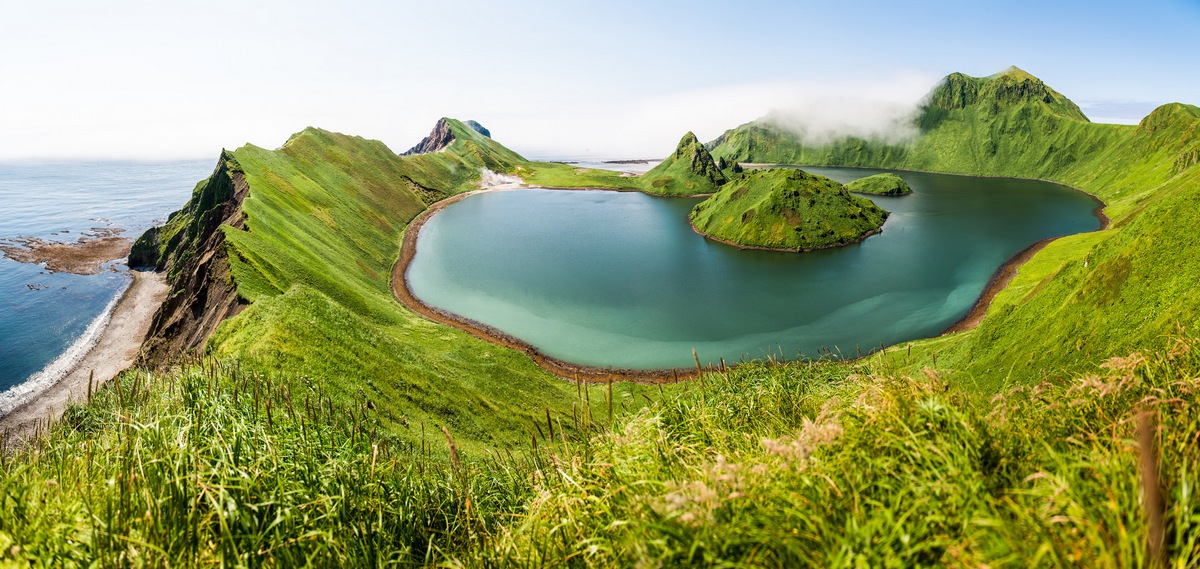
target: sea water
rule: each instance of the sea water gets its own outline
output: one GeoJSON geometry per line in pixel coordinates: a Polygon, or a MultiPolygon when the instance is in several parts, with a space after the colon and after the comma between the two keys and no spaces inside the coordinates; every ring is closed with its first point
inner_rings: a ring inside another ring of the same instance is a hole
{"type": "MultiPolygon", "coordinates": [[[[74,242],[93,228],[123,228],[125,237],[135,238],[148,227],[163,222],[169,213],[180,208],[189,198],[196,183],[211,173],[215,159],[164,162],[74,161],[0,163],[0,238],[35,237],[50,241],[74,242]]],[[[79,275],[49,272],[43,265],[27,264],[0,257],[0,413],[22,384],[32,381],[47,383],[68,369],[98,338],[116,301],[131,280],[124,262],[108,263],[98,275],[79,275]]]]}

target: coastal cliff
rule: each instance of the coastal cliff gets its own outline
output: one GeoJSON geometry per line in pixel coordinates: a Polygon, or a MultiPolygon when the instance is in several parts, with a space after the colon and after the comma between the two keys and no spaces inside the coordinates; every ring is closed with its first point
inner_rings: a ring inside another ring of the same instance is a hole
{"type": "Polygon", "coordinates": [[[213,173],[197,185],[189,201],[162,226],[147,231],[135,243],[129,259],[131,266],[151,267],[166,274],[172,292],[155,317],[143,349],[141,364],[163,365],[188,352],[205,352],[219,325],[259,301],[280,297],[296,287],[317,291],[362,314],[377,310],[366,291],[348,289],[376,287],[388,297],[387,278],[404,225],[432,202],[474,187],[484,169],[508,173],[525,159],[492,140],[483,126],[442,118],[417,148],[440,149],[414,155],[397,155],[381,142],[310,128],[295,134],[279,149],[268,150],[249,145],[221,153],[213,173]]]}
{"type": "Polygon", "coordinates": [[[198,184],[190,201],[180,210],[172,214],[165,225],[145,232],[135,243],[130,256],[130,266],[153,266],[156,270],[165,272],[171,287],[167,298],[155,315],[140,357],[140,363],[151,365],[164,364],[189,351],[200,351],[221,322],[241,311],[247,303],[239,297],[232,279],[224,232],[219,229],[222,225],[244,230],[245,216],[241,206],[249,193],[249,186],[239,164],[230,152],[223,151],[212,175],[198,184]]]}

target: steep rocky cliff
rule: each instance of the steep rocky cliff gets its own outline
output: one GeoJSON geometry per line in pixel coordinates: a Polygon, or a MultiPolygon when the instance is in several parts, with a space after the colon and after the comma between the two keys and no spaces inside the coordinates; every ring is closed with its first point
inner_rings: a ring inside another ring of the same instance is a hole
{"type": "Polygon", "coordinates": [[[430,134],[417,144],[402,154],[406,156],[413,155],[420,155],[438,152],[448,147],[455,141],[455,137],[451,130],[448,120],[444,117],[438,120],[430,134]]]}
{"type": "Polygon", "coordinates": [[[232,153],[223,151],[213,174],[197,186],[190,201],[180,210],[172,214],[165,225],[148,230],[135,243],[129,262],[135,266],[151,266],[167,273],[172,292],[156,314],[142,351],[141,363],[152,365],[163,364],[186,352],[201,350],[220,322],[240,312],[247,305],[238,295],[230,274],[230,267],[222,225],[243,229],[246,221],[241,207],[250,190],[243,173],[232,153]]]}

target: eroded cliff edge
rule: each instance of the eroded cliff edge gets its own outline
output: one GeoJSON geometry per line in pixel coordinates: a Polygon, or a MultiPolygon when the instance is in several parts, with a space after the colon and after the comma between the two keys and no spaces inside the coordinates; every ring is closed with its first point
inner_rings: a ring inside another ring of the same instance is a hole
{"type": "Polygon", "coordinates": [[[245,230],[245,216],[241,206],[250,192],[243,171],[231,153],[224,150],[211,176],[199,183],[184,208],[172,214],[165,225],[150,229],[135,241],[130,257],[130,266],[149,267],[165,272],[171,288],[166,300],[156,313],[139,358],[139,364],[156,366],[165,364],[186,353],[202,351],[208,339],[222,321],[239,313],[248,303],[239,297],[231,275],[229,259],[222,224],[245,230]]]}

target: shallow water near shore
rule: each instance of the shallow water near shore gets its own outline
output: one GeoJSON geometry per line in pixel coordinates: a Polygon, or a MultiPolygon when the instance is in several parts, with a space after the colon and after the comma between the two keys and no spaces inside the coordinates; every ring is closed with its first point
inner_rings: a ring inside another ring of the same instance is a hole
{"type": "MultiPolygon", "coordinates": [[[[92,228],[125,228],[124,237],[135,238],[153,223],[159,223],[187,200],[196,182],[211,173],[214,160],[192,160],[154,163],[102,161],[0,163],[0,238],[27,236],[52,241],[74,242],[92,228]]],[[[42,265],[27,264],[0,257],[0,405],[4,392],[39,374],[51,373],[70,364],[70,360],[85,352],[118,295],[125,290],[130,278],[123,263],[110,263],[97,276],[49,272],[42,265]]]]}
{"type": "MultiPolygon", "coordinates": [[[[1047,182],[898,172],[914,189],[912,196],[871,198],[891,214],[881,234],[847,247],[801,254],[742,250],[710,241],[690,231],[686,214],[699,200],[656,198],[641,194],[598,191],[522,190],[486,193],[464,199],[432,217],[421,232],[408,280],[415,295],[428,304],[479,321],[528,342],[551,357],[582,365],[636,369],[694,367],[691,350],[695,347],[704,363],[781,355],[788,359],[832,354],[850,357],[884,345],[938,334],[968,312],[997,268],[1022,249],[1044,238],[1095,230],[1101,225],[1093,213],[1097,203],[1085,194],[1047,182]]],[[[843,183],[881,170],[805,168],[843,183]]]]}

